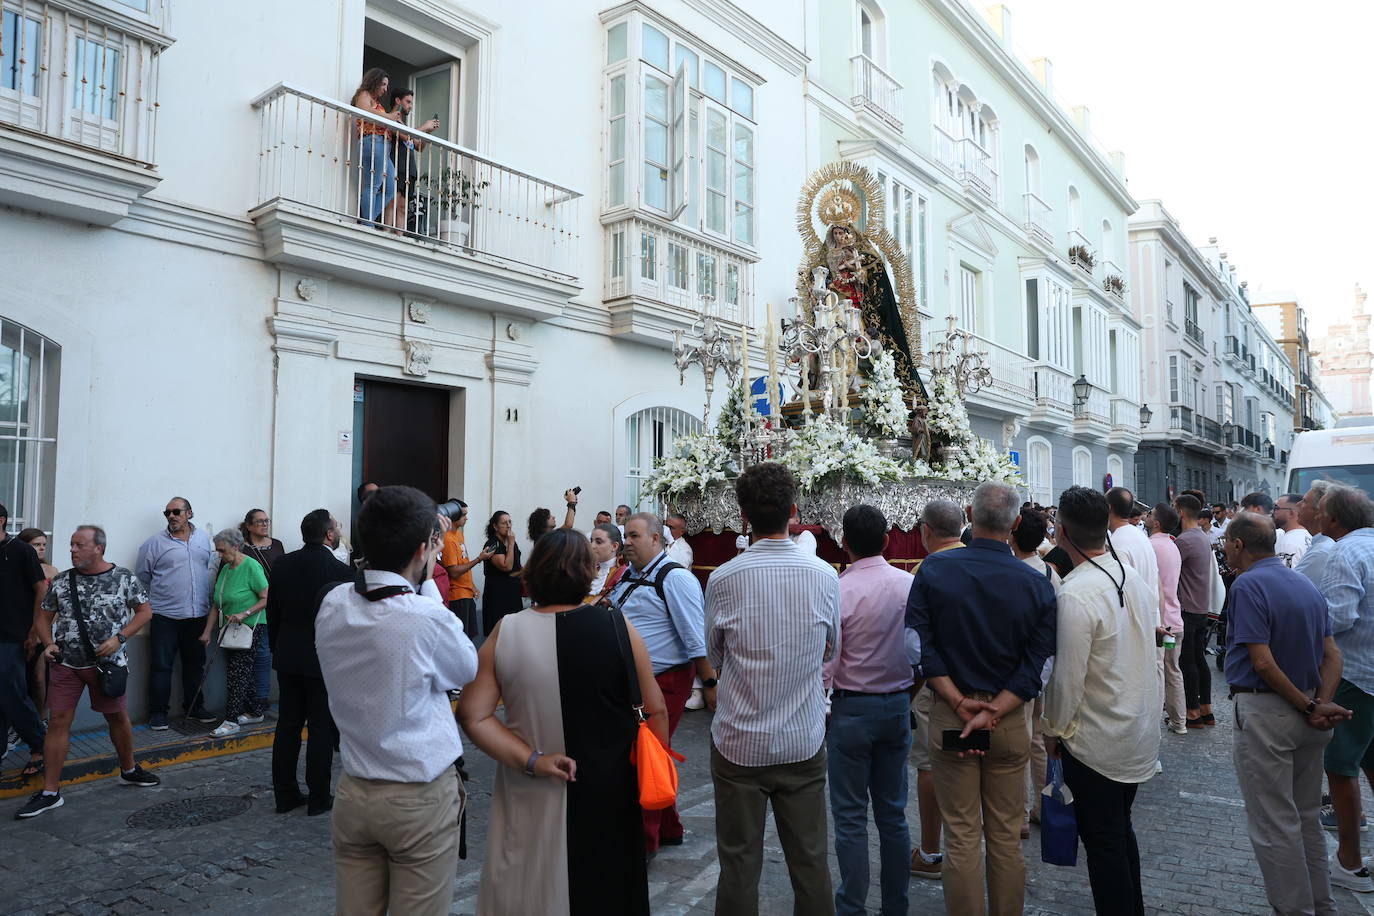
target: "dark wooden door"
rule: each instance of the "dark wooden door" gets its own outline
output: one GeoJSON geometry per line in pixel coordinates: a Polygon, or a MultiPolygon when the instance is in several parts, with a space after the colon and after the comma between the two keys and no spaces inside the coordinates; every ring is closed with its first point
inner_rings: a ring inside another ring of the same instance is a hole
{"type": "Polygon", "coordinates": [[[447,499],[449,435],[450,394],[449,390],[386,382],[364,381],[363,480],[375,482],[384,486],[402,484],[417,488],[437,501],[447,499]]]}

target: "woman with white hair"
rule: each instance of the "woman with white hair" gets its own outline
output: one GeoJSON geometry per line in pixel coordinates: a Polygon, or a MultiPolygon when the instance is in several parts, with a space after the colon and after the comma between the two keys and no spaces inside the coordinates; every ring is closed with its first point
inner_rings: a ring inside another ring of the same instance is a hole
{"type": "Polygon", "coordinates": [[[259,645],[267,638],[265,618],[268,584],[266,574],[260,562],[243,554],[244,540],[241,532],[235,529],[225,529],[214,535],[213,542],[221,564],[212,595],[212,605],[200,640],[208,645],[221,616],[227,625],[242,625],[252,630],[252,644],[241,648],[223,648],[226,660],[227,698],[224,721],[212,732],[217,738],[237,733],[242,725],[263,722],[264,709],[254,690],[254,657],[259,645]]]}

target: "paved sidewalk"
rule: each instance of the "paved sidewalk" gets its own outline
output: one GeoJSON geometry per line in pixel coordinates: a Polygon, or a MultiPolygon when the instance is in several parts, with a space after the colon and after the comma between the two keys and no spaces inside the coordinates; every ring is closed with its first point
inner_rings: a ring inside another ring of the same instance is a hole
{"type": "MultiPolygon", "coordinates": [[[[153,789],[126,788],[106,779],[68,788],[64,807],[27,822],[9,821],[22,800],[0,801],[0,914],[246,912],[314,914],[333,911],[333,879],[328,816],[310,818],[300,809],[287,815],[275,815],[270,788],[270,749],[161,767],[163,786],[153,789]],[[225,820],[191,826],[140,828],[127,826],[128,817],[151,806],[210,796],[222,797],[227,807],[247,803],[246,810],[225,820]]],[[[1142,787],[1135,808],[1149,913],[1262,915],[1268,911],[1244,825],[1244,813],[1230,759],[1229,703],[1216,706],[1221,726],[1183,736],[1165,735],[1162,756],[1165,774],[1142,787]]],[[[682,767],[682,811],[689,832],[684,846],[664,849],[650,869],[652,912],[677,916],[712,914],[717,867],[713,835],[714,810],[707,755],[708,712],[691,712],[683,719],[678,744],[690,758],[682,767]]],[[[1084,865],[1069,870],[1040,864],[1035,829],[1026,849],[1029,875],[1027,914],[1090,914],[1092,910],[1084,865]]],[[[470,857],[456,874],[454,913],[474,913],[494,763],[468,745],[468,762],[473,775],[469,840],[470,857]]],[[[776,835],[770,830],[766,843],[760,912],[780,916],[792,912],[791,890],[776,835]]],[[[912,878],[911,912],[945,913],[940,883],[912,878]]],[[[1374,912],[1374,900],[1339,890],[1337,900],[1342,913],[1374,912]]],[[[875,874],[868,907],[877,911],[876,835],[871,834],[875,874]]]]}

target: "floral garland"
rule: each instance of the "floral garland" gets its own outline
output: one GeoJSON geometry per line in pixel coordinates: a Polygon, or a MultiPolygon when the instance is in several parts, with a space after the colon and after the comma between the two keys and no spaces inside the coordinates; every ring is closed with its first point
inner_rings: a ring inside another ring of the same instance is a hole
{"type": "Polygon", "coordinates": [[[934,462],[930,469],[934,476],[956,480],[984,481],[989,480],[1015,484],[1020,482],[1020,472],[1005,453],[995,447],[992,442],[976,435],[970,425],[966,406],[958,394],[957,387],[951,374],[943,372],[934,375],[928,420],[932,443],[936,446],[934,462]]]}
{"type": "Polygon", "coordinates": [[[800,493],[809,493],[825,484],[847,478],[869,485],[877,485],[883,481],[898,480],[907,476],[907,469],[893,459],[880,455],[872,443],[829,417],[824,415],[812,419],[803,429],[796,431],[780,462],[795,474],[800,493]]]}
{"type": "Polygon", "coordinates": [[[733,450],[737,448],[744,426],[746,409],[756,421],[760,416],[756,409],[753,395],[746,397],[743,384],[731,385],[717,420],[715,434],[725,448],[733,450]]]}
{"type": "Polygon", "coordinates": [[[728,479],[734,463],[734,453],[719,437],[718,433],[705,431],[679,437],[675,443],[676,454],[657,459],[652,475],[645,484],[649,494],[671,496],[694,490],[704,491],[711,482],[728,479]]]}
{"type": "Polygon", "coordinates": [[[907,434],[908,407],[905,401],[902,388],[896,378],[894,357],[890,351],[882,350],[871,359],[871,373],[861,393],[862,420],[873,434],[886,438],[894,438],[907,434]]]}

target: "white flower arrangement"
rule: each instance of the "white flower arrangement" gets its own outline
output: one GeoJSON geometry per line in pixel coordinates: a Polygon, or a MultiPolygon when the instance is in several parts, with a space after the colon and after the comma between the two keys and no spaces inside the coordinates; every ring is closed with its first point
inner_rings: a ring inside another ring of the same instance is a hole
{"type": "Polygon", "coordinates": [[[946,443],[957,446],[970,441],[973,437],[966,408],[949,373],[941,372],[933,375],[927,425],[933,442],[946,443]]]}
{"type": "Polygon", "coordinates": [[[750,395],[746,396],[743,384],[737,384],[730,387],[717,420],[715,434],[725,448],[733,450],[737,448],[744,425],[745,411],[756,422],[761,418],[756,409],[754,396],[750,395]]]}
{"type": "Polygon", "coordinates": [[[822,414],[812,419],[805,427],[796,432],[781,459],[781,463],[792,471],[796,478],[800,492],[809,493],[827,483],[845,478],[871,486],[886,481],[899,480],[907,475],[907,470],[895,460],[880,455],[872,443],[856,434],[851,429],[822,414]]]}
{"type": "Polygon", "coordinates": [[[1009,457],[990,441],[976,435],[971,428],[966,407],[959,395],[953,378],[948,372],[934,374],[927,420],[933,441],[944,445],[943,458],[937,455],[930,470],[934,476],[955,480],[984,481],[991,480],[1013,484],[1020,483],[1020,473],[1009,457]]]}
{"type": "Polygon", "coordinates": [[[861,393],[861,401],[863,422],[875,434],[884,438],[895,438],[907,434],[908,410],[902,390],[895,373],[895,361],[890,351],[882,350],[871,359],[872,371],[861,393]]]}
{"type": "Polygon", "coordinates": [[[705,431],[679,437],[675,443],[675,455],[659,458],[646,485],[648,491],[654,495],[672,496],[695,490],[703,492],[711,482],[729,478],[734,458],[733,451],[724,444],[715,432],[705,431]]]}

